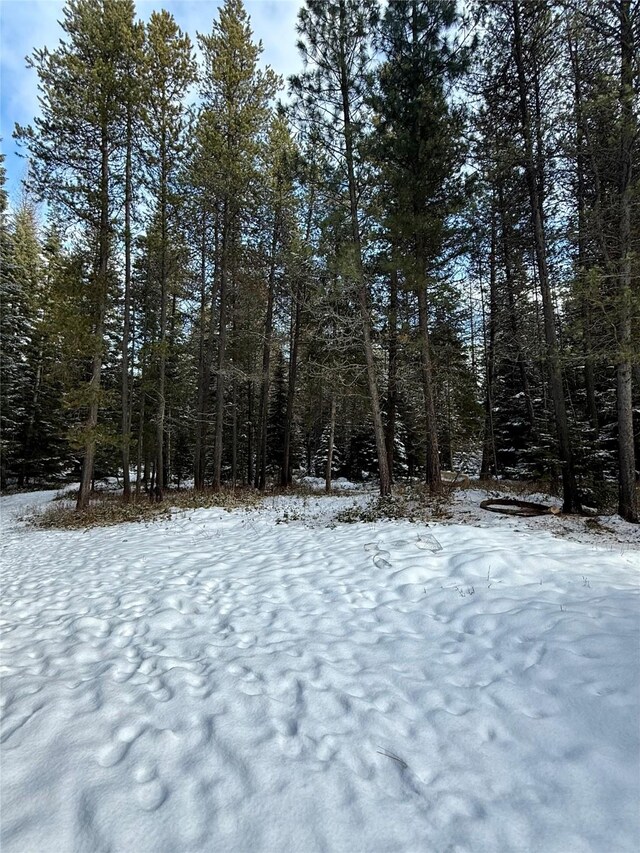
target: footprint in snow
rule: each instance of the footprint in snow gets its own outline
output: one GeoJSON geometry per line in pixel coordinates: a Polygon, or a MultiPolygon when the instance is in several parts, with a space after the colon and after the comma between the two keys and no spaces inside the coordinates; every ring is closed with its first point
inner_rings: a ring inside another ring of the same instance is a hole
{"type": "Polygon", "coordinates": [[[145,730],[144,726],[134,725],[124,725],[116,732],[113,740],[99,750],[97,757],[97,761],[102,767],[109,768],[119,764],[127,755],[134,742],[142,735],[145,730]]]}
{"type": "Polygon", "coordinates": [[[384,556],[390,556],[389,552],[385,551],[380,551],[373,557],[372,561],[374,565],[378,568],[382,570],[388,570],[392,568],[391,563],[384,556]]]}
{"type": "Polygon", "coordinates": [[[367,543],[363,546],[365,551],[373,554],[372,559],[373,565],[382,570],[391,569],[391,565],[386,558],[390,557],[390,552],[384,549],[377,543],[367,543]]]}
{"type": "Polygon", "coordinates": [[[442,546],[433,534],[425,534],[420,536],[419,536],[415,543],[416,547],[421,550],[429,551],[435,553],[443,550],[442,546]]]}
{"type": "Polygon", "coordinates": [[[149,812],[156,811],[166,800],[168,796],[168,790],[157,778],[139,785],[136,794],[136,798],[140,807],[144,810],[149,812]]]}

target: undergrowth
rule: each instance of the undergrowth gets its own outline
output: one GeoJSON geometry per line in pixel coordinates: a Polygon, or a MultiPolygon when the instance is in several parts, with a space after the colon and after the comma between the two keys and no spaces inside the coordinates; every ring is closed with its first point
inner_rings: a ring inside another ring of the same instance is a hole
{"type": "Polygon", "coordinates": [[[61,494],[41,513],[28,519],[34,526],[47,529],[78,529],[102,526],[109,526],[130,522],[150,522],[170,518],[172,509],[185,510],[218,507],[229,511],[254,506],[262,500],[262,495],[252,490],[242,490],[198,491],[189,489],[183,490],[166,491],[164,502],[159,503],[151,502],[146,495],[135,497],[126,503],[121,496],[106,492],[93,493],[89,505],[85,510],[75,510],[75,499],[77,493],[69,492],[61,494]]]}

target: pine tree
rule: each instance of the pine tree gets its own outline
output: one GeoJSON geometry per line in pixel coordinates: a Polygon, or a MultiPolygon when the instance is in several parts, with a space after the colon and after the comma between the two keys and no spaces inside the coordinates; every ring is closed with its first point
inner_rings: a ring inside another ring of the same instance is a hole
{"type": "Polygon", "coordinates": [[[547,15],[546,5],[533,4],[526,10],[530,15],[532,32],[529,41],[525,43],[522,9],[520,0],[513,0],[511,11],[511,24],[513,28],[513,45],[517,79],[524,167],[529,194],[532,237],[540,290],[542,299],[549,386],[554,408],[555,426],[562,466],[563,492],[563,507],[565,512],[572,512],[580,509],[580,505],[570,438],[563,378],[549,270],[545,207],[545,178],[542,163],[542,134],[539,114],[531,108],[530,91],[539,92],[539,59],[534,53],[546,33],[534,30],[549,25],[543,20],[547,15]],[[531,53],[528,69],[525,53],[528,49],[531,53]]]}
{"type": "Polygon", "coordinates": [[[314,128],[318,138],[328,151],[332,152],[343,178],[348,199],[351,278],[358,306],[378,464],[381,496],[390,495],[391,485],[380,400],[379,379],[372,338],[371,294],[364,267],[361,226],[363,185],[361,152],[362,122],[366,113],[363,97],[370,58],[370,36],[378,15],[378,7],[374,0],[308,0],[300,13],[298,29],[301,38],[299,45],[305,65],[304,74],[292,79],[292,88],[298,96],[300,110],[314,128]]]}
{"type": "Polygon", "coordinates": [[[614,466],[617,457],[618,489],[618,512],[629,520],[637,520],[636,460],[638,449],[634,434],[633,372],[639,362],[634,323],[638,324],[638,305],[633,284],[637,253],[638,229],[634,227],[633,207],[639,183],[632,166],[638,150],[637,131],[637,28],[634,24],[633,4],[622,2],[603,4],[582,0],[572,6],[566,22],[566,60],[573,89],[570,118],[572,134],[567,156],[574,172],[575,214],[575,277],[573,297],[574,333],[584,353],[584,378],[587,413],[591,422],[590,459],[597,462],[591,466],[595,479],[614,466]],[[594,455],[593,440],[600,442],[594,455]]]}
{"type": "Polygon", "coordinates": [[[41,116],[35,118],[32,126],[16,128],[16,136],[29,150],[33,164],[30,183],[40,196],[86,231],[93,259],[89,287],[91,292],[90,313],[92,320],[89,377],[85,387],[85,417],[83,466],[77,507],[82,510],[88,503],[92,483],[100,402],[106,313],[109,294],[109,267],[112,256],[113,238],[111,219],[114,203],[112,159],[121,142],[122,118],[121,77],[119,69],[122,37],[132,14],[132,0],[68,0],[61,25],[65,36],[53,53],[46,48],[36,51],[28,63],[38,72],[41,116]]]}
{"type": "Polygon", "coordinates": [[[266,150],[267,207],[271,222],[267,288],[267,303],[264,325],[261,389],[258,419],[258,443],[257,486],[263,491],[266,486],[267,451],[267,428],[269,397],[271,354],[277,282],[276,273],[284,267],[284,249],[289,241],[288,236],[293,226],[294,201],[293,192],[293,171],[295,164],[296,152],[286,120],[282,115],[277,115],[272,123],[266,150]]]}
{"type": "Polygon", "coordinates": [[[485,445],[482,464],[482,473],[502,473],[511,476],[542,476],[546,473],[540,468],[541,455],[550,453],[540,442],[546,413],[534,406],[534,400],[544,397],[541,363],[534,341],[538,335],[537,302],[531,299],[529,222],[527,192],[523,184],[517,140],[518,115],[513,107],[513,80],[492,68],[493,56],[484,56],[478,82],[485,101],[475,118],[477,141],[474,153],[480,179],[476,201],[467,213],[473,238],[470,262],[479,292],[484,331],[485,373],[485,445]]]}
{"type": "Polygon", "coordinates": [[[17,347],[18,353],[19,374],[13,408],[15,436],[19,444],[19,458],[14,461],[18,466],[18,487],[29,481],[36,444],[35,427],[42,375],[44,351],[41,331],[42,281],[44,272],[35,209],[24,196],[13,217],[12,256],[13,283],[16,289],[17,300],[13,307],[16,312],[13,331],[14,339],[13,345],[17,347]],[[16,325],[19,316],[22,322],[16,325]]]}
{"type": "MultiPolygon", "coordinates": [[[[636,36],[638,25],[637,11],[633,21],[631,0],[618,0],[617,7],[619,22],[620,68],[619,76],[620,92],[618,187],[618,201],[619,213],[617,259],[618,273],[618,308],[617,327],[618,349],[616,361],[616,388],[618,423],[619,485],[618,512],[625,520],[636,523],[640,521],[636,479],[636,466],[633,423],[632,363],[634,353],[638,357],[637,337],[634,345],[632,330],[634,316],[632,274],[632,211],[634,191],[633,158],[638,149],[637,141],[638,133],[637,100],[638,65],[637,60],[638,40],[636,36]]],[[[635,178],[636,191],[640,182],[635,178]]]]}
{"type": "Polygon", "coordinates": [[[384,203],[387,211],[385,217],[394,256],[392,266],[401,265],[408,286],[417,294],[421,346],[420,351],[427,441],[426,478],[431,491],[438,492],[441,487],[433,364],[428,325],[428,283],[438,276],[451,217],[462,201],[459,171],[463,162],[462,131],[462,112],[453,108],[448,98],[452,87],[462,74],[468,61],[468,50],[455,49],[449,35],[456,21],[456,3],[451,0],[397,0],[388,6],[381,25],[380,40],[385,58],[377,73],[378,85],[374,103],[376,109],[377,147],[383,176],[389,188],[384,203]]]}
{"type": "Polygon", "coordinates": [[[61,258],[60,242],[55,232],[49,231],[42,238],[35,207],[24,195],[10,222],[4,222],[2,229],[2,263],[0,300],[2,304],[2,325],[0,329],[1,357],[2,468],[3,484],[7,486],[9,478],[20,487],[58,475],[68,461],[61,384],[56,374],[62,360],[57,340],[59,333],[54,321],[54,284],[61,258]]]}
{"type": "Polygon", "coordinates": [[[123,30],[122,54],[123,98],[125,114],[124,163],[124,228],[123,232],[124,256],[123,311],[121,382],[121,407],[123,498],[126,503],[131,497],[130,471],[131,405],[130,350],[131,326],[132,258],[133,240],[132,220],[135,200],[134,169],[139,162],[139,151],[135,142],[141,128],[141,109],[144,93],[142,67],[142,53],[145,31],[144,26],[133,21],[133,6],[131,6],[131,16],[123,30]]]}
{"type": "Polygon", "coordinates": [[[5,187],[6,173],[3,153],[0,157],[0,487],[4,489],[8,485],[9,477],[15,473],[15,459],[19,452],[18,435],[19,416],[18,405],[21,383],[19,346],[25,335],[24,300],[15,273],[15,266],[13,262],[13,243],[9,222],[7,196],[5,187]]]}
{"type": "Polygon", "coordinates": [[[147,167],[148,185],[154,200],[156,224],[155,228],[160,311],[157,342],[156,441],[156,475],[154,497],[158,502],[163,499],[165,464],[164,450],[165,440],[166,372],[168,341],[169,279],[176,260],[170,246],[174,243],[178,200],[176,182],[179,158],[184,149],[187,120],[184,99],[189,86],[196,79],[190,39],[180,29],[171,15],[164,10],[159,13],[153,12],[147,26],[144,66],[145,80],[145,102],[143,114],[146,134],[145,158],[147,167]]]}
{"type": "Polygon", "coordinates": [[[301,344],[301,339],[304,333],[303,324],[303,309],[314,267],[312,255],[311,238],[312,229],[317,217],[317,195],[316,178],[319,170],[318,153],[314,149],[312,138],[307,138],[301,146],[301,154],[298,162],[297,181],[301,198],[299,217],[300,221],[296,230],[292,227],[291,250],[291,262],[289,266],[290,295],[289,352],[287,402],[282,453],[281,484],[287,488],[292,482],[292,467],[294,439],[294,416],[301,344]]]}
{"type": "Polygon", "coordinates": [[[275,368],[273,374],[272,391],[270,395],[267,425],[267,467],[274,472],[281,461],[281,454],[284,434],[286,413],[286,372],[284,354],[280,348],[275,355],[275,368]]]}
{"type": "Polygon", "coordinates": [[[270,103],[281,81],[269,67],[264,70],[257,68],[262,45],[253,42],[249,20],[241,0],[225,0],[210,35],[199,35],[198,39],[203,53],[205,66],[200,83],[202,109],[198,126],[198,143],[201,150],[202,174],[201,179],[209,197],[215,201],[219,221],[220,247],[217,262],[219,266],[219,310],[213,478],[213,488],[220,489],[222,477],[225,402],[227,389],[227,340],[231,266],[235,256],[242,214],[250,204],[249,196],[261,143],[261,135],[268,125],[271,110],[270,103]]]}

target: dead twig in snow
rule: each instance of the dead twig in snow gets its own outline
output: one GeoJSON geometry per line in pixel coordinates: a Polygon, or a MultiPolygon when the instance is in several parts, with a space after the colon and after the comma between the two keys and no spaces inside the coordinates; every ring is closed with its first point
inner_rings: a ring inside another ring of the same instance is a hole
{"type": "Polygon", "coordinates": [[[385,756],[394,760],[400,764],[403,769],[408,769],[408,764],[402,759],[398,756],[383,749],[379,748],[377,751],[377,753],[385,756]]]}

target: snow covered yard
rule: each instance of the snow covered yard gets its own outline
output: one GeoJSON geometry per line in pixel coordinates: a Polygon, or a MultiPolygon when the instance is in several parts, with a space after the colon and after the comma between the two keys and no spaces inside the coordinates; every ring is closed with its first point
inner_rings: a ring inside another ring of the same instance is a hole
{"type": "Polygon", "coordinates": [[[354,497],[272,499],[249,511],[198,510],[155,523],[66,532],[29,529],[15,520],[26,506],[52,498],[44,493],[3,498],[2,852],[12,853],[188,853],[197,851],[465,853],[635,853],[640,845],[640,634],[637,584],[640,550],[559,539],[518,520],[490,518],[487,527],[391,522],[326,525],[338,509],[353,505],[354,497]]]}

